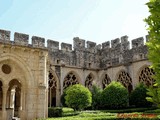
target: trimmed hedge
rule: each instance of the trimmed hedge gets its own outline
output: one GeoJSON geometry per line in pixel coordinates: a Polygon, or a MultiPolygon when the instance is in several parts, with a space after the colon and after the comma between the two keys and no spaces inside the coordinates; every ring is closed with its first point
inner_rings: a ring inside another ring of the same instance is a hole
{"type": "Polygon", "coordinates": [[[61,101],[62,106],[64,107],[68,107],[65,102],[66,91],[67,87],[64,91],[63,89],[63,94],[62,94],[60,99],[61,101]]]}
{"type": "Polygon", "coordinates": [[[91,106],[92,101],[92,97],[91,93],[88,88],[84,87],[83,85],[77,84],[72,86],[71,86],[66,90],[66,94],[65,98],[66,102],[65,102],[67,105],[75,110],[81,110],[90,106],[91,106]]]}
{"type": "Polygon", "coordinates": [[[93,110],[96,110],[100,108],[101,106],[101,98],[102,90],[98,87],[95,85],[93,85],[91,90],[92,96],[92,105],[91,106],[93,110]]]}
{"type": "Polygon", "coordinates": [[[129,98],[129,103],[131,106],[140,107],[147,107],[152,106],[152,103],[146,100],[147,94],[146,95],[147,89],[147,87],[142,83],[140,83],[140,84],[136,86],[135,90],[132,91],[129,98]]]}
{"type": "Polygon", "coordinates": [[[49,118],[54,117],[62,117],[62,108],[58,107],[54,107],[53,109],[53,107],[49,107],[48,110],[48,116],[49,118]]]}
{"type": "Polygon", "coordinates": [[[102,95],[102,101],[103,109],[113,109],[126,108],[129,104],[129,95],[127,89],[119,82],[113,81],[103,90],[102,95]]]}
{"type": "Polygon", "coordinates": [[[153,110],[148,110],[143,113],[150,113],[159,114],[160,116],[160,109],[157,109],[153,110]]]}

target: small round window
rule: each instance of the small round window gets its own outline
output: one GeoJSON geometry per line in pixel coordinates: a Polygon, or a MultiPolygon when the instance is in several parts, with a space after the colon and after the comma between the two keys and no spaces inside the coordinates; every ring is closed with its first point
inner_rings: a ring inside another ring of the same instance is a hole
{"type": "Polygon", "coordinates": [[[9,65],[5,64],[2,65],[2,70],[5,74],[9,74],[11,71],[11,67],[9,65]]]}

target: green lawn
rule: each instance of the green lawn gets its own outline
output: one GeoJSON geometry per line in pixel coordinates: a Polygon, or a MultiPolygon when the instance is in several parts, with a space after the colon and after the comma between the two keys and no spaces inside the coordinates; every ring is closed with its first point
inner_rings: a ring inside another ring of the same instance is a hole
{"type": "Polygon", "coordinates": [[[86,112],[82,111],[84,112],[78,112],[80,113],[76,112],[73,116],[73,113],[72,116],[68,116],[57,118],[49,118],[46,120],[91,120],[98,119],[96,120],[100,119],[99,120],[107,118],[116,118],[116,113],[110,113],[96,112],[91,112],[87,111],[89,112],[85,111],[86,112]]]}
{"type": "Polygon", "coordinates": [[[63,117],[51,118],[45,119],[48,120],[131,120],[159,120],[160,118],[160,109],[152,110],[149,108],[142,108],[119,110],[99,110],[93,111],[93,110],[74,112],[73,109],[69,108],[63,108],[63,117]],[[140,112],[134,112],[136,111],[134,110],[136,110],[140,112]],[[144,112],[141,112],[139,111],[143,111],[144,112]]]}

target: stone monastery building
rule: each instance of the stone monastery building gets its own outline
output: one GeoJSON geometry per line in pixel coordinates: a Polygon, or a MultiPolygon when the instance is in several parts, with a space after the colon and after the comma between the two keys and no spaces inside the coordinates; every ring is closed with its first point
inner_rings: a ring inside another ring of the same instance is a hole
{"type": "MultiPolygon", "coordinates": [[[[135,39],[131,41],[131,49],[130,47],[130,43],[127,36],[124,36],[110,41],[105,42],[100,45],[96,45],[96,43],[90,41],[86,41],[77,37],[73,38],[73,45],[65,43],[61,43],[61,50],[59,47],[59,42],[51,40],[47,40],[47,48],[45,45],[45,39],[40,37],[34,36],[31,39],[32,44],[29,44],[29,35],[25,34],[18,33],[14,33],[14,41],[10,41],[10,31],[0,30],[0,120],[8,120],[13,117],[18,117],[22,120],[32,120],[38,118],[47,118],[48,112],[48,107],[55,106],[60,106],[60,97],[62,94],[64,89],[71,85],[76,84],[81,84],[89,88],[94,84],[98,85],[99,87],[103,88],[113,80],[119,81],[131,92],[139,82],[143,82],[147,85],[152,85],[153,81],[150,75],[154,74],[153,70],[149,68],[150,64],[147,58],[147,48],[144,44],[144,38],[142,37],[135,39]]],[[[146,35],[146,41],[148,40],[146,35]]]]}

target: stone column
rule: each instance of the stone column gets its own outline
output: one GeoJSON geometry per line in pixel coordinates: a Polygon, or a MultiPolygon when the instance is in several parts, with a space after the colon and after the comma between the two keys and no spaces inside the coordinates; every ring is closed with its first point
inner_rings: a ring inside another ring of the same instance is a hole
{"type": "Polygon", "coordinates": [[[3,94],[2,107],[2,120],[6,120],[7,115],[6,110],[6,98],[7,94],[8,86],[2,86],[3,94]]]}
{"type": "Polygon", "coordinates": [[[21,97],[23,97],[23,93],[21,89],[20,94],[20,104],[19,111],[23,110],[22,109],[23,98],[21,97]]]}
{"type": "Polygon", "coordinates": [[[21,119],[24,120],[25,120],[26,117],[24,116],[26,115],[25,112],[25,89],[23,87],[21,90],[20,103],[19,114],[21,119]]]}
{"type": "Polygon", "coordinates": [[[49,95],[48,99],[49,103],[49,107],[51,107],[51,101],[52,103],[51,94],[51,88],[49,86],[48,93],[48,97],[49,95]]]}
{"type": "Polygon", "coordinates": [[[59,87],[59,85],[56,89],[56,106],[60,106],[60,98],[61,94],[60,91],[61,91],[59,87]]]}
{"type": "Polygon", "coordinates": [[[47,86],[39,86],[38,92],[38,96],[37,103],[38,104],[37,111],[37,118],[46,118],[46,115],[48,107],[48,103],[47,100],[49,100],[45,97],[47,97],[46,93],[47,95],[46,90],[47,92],[46,87],[47,86]]]}
{"type": "Polygon", "coordinates": [[[15,91],[16,88],[15,87],[11,89],[11,93],[10,102],[10,108],[13,108],[14,110],[14,106],[15,96],[16,89],[15,91]]]}
{"type": "Polygon", "coordinates": [[[16,87],[15,85],[11,90],[10,101],[10,108],[12,108],[13,109],[12,114],[13,115],[12,118],[14,116],[15,104],[14,106],[15,100],[15,95],[16,89],[15,91],[16,87]]]}

